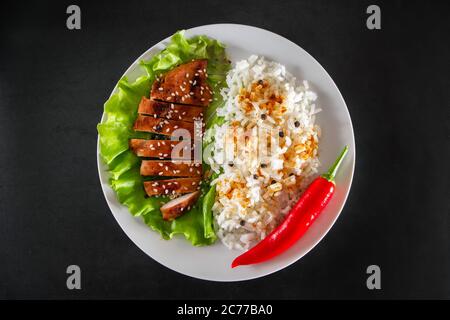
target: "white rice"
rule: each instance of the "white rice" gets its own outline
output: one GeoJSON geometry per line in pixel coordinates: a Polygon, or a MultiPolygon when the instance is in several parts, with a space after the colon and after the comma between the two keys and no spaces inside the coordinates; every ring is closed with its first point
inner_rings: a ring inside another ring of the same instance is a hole
{"type": "Polygon", "coordinates": [[[318,140],[320,135],[320,128],[314,124],[315,116],[320,110],[314,104],[317,96],[309,87],[306,81],[298,84],[295,77],[288,73],[283,65],[252,54],[248,59],[237,62],[235,68],[228,73],[227,80],[228,88],[222,92],[226,102],[224,106],[216,111],[226,119],[223,125],[217,125],[207,131],[205,138],[213,142],[213,154],[207,159],[213,171],[221,174],[213,182],[216,186],[216,198],[213,208],[215,226],[219,237],[228,248],[244,250],[259,242],[276,227],[297,200],[304,189],[317,175],[319,163],[317,155],[318,140]],[[271,144],[268,152],[262,152],[267,146],[270,138],[271,144]]]}

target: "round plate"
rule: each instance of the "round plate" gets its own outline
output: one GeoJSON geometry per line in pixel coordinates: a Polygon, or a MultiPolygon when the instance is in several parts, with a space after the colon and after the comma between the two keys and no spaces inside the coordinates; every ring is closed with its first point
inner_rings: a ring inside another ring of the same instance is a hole
{"type": "MultiPolygon", "coordinates": [[[[291,248],[283,254],[267,262],[252,266],[242,266],[231,270],[230,263],[242,252],[229,250],[218,240],[214,245],[203,247],[195,247],[180,236],[168,241],[161,239],[160,235],[144,224],[141,218],[136,218],[131,215],[126,207],[119,203],[114,192],[108,184],[108,174],[106,167],[100,159],[97,145],[97,159],[101,185],[110,210],[123,230],[134,243],[149,256],[161,264],[175,271],[196,278],[217,281],[233,281],[246,280],[261,277],[285,268],[298,260],[311,250],[325,235],[333,225],[342,210],[349,192],[353,176],[355,159],[355,144],[351,119],[344,100],[334,82],[324,69],[311,55],[294,43],[274,33],[250,26],[230,24],[216,24],[193,28],[186,31],[186,36],[205,35],[217,39],[226,45],[228,55],[233,64],[239,60],[247,58],[253,54],[261,55],[285,65],[288,71],[300,80],[307,79],[312,89],[318,94],[317,105],[324,110],[317,115],[317,123],[321,126],[322,136],[319,146],[319,152],[322,172],[332,164],[344,145],[349,145],[349,152],[336,179],[337,188],[333,199],[304,236],[291,248]]],[[[145,73],[137,63],[142,59],[149,59],[165,47],[169,40],[169,37],[149,49],[134,62],[123,75],[132,80],[145,73]]]]}

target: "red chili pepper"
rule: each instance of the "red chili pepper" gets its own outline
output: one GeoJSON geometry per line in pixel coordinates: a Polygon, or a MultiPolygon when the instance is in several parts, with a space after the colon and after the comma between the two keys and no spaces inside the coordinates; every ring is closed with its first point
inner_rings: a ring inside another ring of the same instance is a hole
{"type": "Polygon", "coordinates": [[[296,204],[287,215],[284,221],[265,238],[252,248],[235,259],[232,263],[231,268],[241,265],[246,265],[260,263],[270,259],[284,252],[303,236],[317,217],[323,210],[329,202],[334,194],[335,188],[334,178],[343,159],[348,151],[348,147],[346,145],[340,155],[327,173],[315,179],[304,192],[296,204]]]}

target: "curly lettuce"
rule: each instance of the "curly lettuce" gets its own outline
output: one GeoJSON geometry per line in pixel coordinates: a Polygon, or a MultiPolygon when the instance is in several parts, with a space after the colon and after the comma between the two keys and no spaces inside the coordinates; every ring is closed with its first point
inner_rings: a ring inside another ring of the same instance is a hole
{"type": "Polygon", "coordinates": [[[213,226],[212,207],[215,197],[215,190],[206,183],[202,186],[202,195],[196,205],[182,216],[172,221],[163,220],[159,207],[169,199],[164,197],[147,197],[142,183],[150,178],[141,176],[139,172],[141,161],[129,148],[129,138],[153,138],[152,134],[133,131],[133,124],[137,116],[137,108],[142,96],[148,97],[151,85],[158,74],[167,72],[176,66],[194,59],[208,59],[208,81],[214,93],[214,100],[208,108],[206,114],[206,119],[214,117],[214,112],[223,102],[220,91],[225,84],[225,78],[231,64],[226,56],[224,45],[216,40],[203,36],[197,36],[190,38],[186,38],[182,30],[173,35],[166,48],[149,60],[140,62],[140,66],[144,69],[145,75],[130,83],[126,77],[120,79],[117,85],[117,91],[104,103],[104,121],[97,126],[101,157],[108,167],[110,175],[110,184],[115,192],[120,203],[128,207],[130,213],[136,216],[141,216],[148,226],[161,234],[163,239],[170,239],[177,234],[181,234],[195,246],[213,244],[217,238],[213,226]]]}

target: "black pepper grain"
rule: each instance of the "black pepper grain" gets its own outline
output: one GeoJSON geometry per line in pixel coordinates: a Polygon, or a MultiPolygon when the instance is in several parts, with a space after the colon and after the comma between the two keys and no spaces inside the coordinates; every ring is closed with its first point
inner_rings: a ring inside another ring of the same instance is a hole
{"type": "Polygon", "coordinates": [[[258,175],[254,174],[253,177],[256,181],[258,179],[258,175]]]}
{"type": "Polygon", "coordinates": [[[299,121],[295,121],[294,124],[294,126],[298,128],[300,126],[300,122],[299,121]]]}
{"type": "Polygon", "coordinates": [[[267,164],[263,163],[259,166],[261,166],[261,168],[266,168],[267,166],[267,164]]]}
{"type": "Polygon", "coordinates": [[[279,137],[283,138],[284,136],[284,132],[283,131],[279,131],[279,137]]]}
{"type": "Polygon", "coordinates": [[[245,221],[243,220],[241,220],[240,223],[241,226],[244,226],[245,225],[245,221]]]}
{"type": "Polygon", "coordinates": [[[262,115],[260,116],[262,120],[265,120],[267,118],[266,114],[262,113],[264,114],[260,114],[262,115]]]}
{"type": "Polygon", "coordinates": [[[231,168],[232,166],[233,168],[234,164],[233,162],[229,162],[228,164],[231,168]]]}

